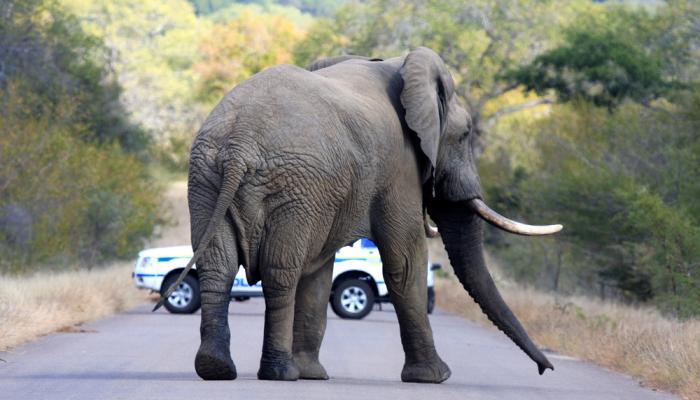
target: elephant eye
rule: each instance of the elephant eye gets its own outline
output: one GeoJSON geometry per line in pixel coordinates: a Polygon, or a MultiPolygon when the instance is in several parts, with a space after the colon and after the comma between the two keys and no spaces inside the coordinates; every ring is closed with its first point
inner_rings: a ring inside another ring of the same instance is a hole
{"type": "Polygon", "coordinates": [[[462,135],[463,138],[465,139],[471,136],[472,128],[471,123],[472,122],[468,120],[466,126],[462,135]]]}
{"type": "Polygon", "coordinates": [[[466,130],[465,130],[458,136],[459,138],[459,142],[461,143],[470,139],[470,134],[469,136],[470,130],[468,129],[466,130]]]}

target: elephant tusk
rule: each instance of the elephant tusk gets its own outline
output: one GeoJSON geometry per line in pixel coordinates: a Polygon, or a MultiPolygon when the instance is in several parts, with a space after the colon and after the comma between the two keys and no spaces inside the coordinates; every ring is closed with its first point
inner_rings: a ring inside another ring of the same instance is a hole
{"type": "Polygon", "coordinates": [[[432,226],[428,221],[426,218],[424,221],[424,226],[426,237],[431,238],[436,238],[440,236],[440,234],[437,227],[432,226]]]}
{"type": "Polygon", "coordinates": [[[472,209],[484,220],[494,226],[511,233],[522,235],[548,235],[561,231],[563,227],[561,224],[538,226],[525,224],[511,220],[499,214],[490,208],[480,199],[471,199],[469,203],[472,209]]]}

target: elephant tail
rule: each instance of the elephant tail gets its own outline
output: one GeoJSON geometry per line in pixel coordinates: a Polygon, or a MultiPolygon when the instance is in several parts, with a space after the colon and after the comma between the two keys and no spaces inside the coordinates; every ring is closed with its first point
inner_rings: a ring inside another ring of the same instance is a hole
{"type": "Polygon", "coordinates": [[[232,168],[224,168],[224,173],[218,197],[213,212],[201,241],[200,242],[192,257],[177,279],[174,284],[169,287],[152,310],[153,312],[159,309],[164,303],[166,299],[170,297],[173,291],[178,287],[194,265],[208,247],[215,235],[221,222],[224,218],[227,210],[231,204],[236,193],[243,175],[244,169],[232,168]]]}

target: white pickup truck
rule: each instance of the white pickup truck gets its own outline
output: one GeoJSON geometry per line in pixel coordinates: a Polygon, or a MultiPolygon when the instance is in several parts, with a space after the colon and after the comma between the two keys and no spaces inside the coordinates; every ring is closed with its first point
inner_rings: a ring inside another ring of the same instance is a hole
{"type": "MultiPolygon", "coordinates": [[[[342,318],[362,319],[372,311],[374,304],[389,301],[388,290],[382,274],[382,264],[377,247],[369,239],[361,239],[349,246],[341,248],[336,254],[333,275],[332,293],[329,300],[335,313],[342,318]]],[[[139,253],[133,274],[135,285],[141,289],[148,289],[162,294],[177,278],[193,254],[190,246],[167,247],[146,249],[139,253]]],[[[201,305],[197,272],[195,267],[165,302],[166,309],[172,313],[195,313],[201,305]]],[[[231,298],[240,301],[262,296],[262,287],[260,283],[249,285],[246,279],[245,271],[241,268],[235,278],[231,291],[231,298]]],[[[433,271],[440,268],[439,264],[429,265],[427,278],[428,286],[428,313],[432,312],[435,300],[433,271]]]]}

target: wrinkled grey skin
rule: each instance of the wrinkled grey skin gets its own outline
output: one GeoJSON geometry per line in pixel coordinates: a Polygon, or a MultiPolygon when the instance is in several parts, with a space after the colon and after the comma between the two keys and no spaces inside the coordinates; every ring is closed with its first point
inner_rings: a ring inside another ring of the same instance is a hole
{"type": "Polygon", "coordinates": [[[329,377],[317,358],[325,329],[335,250],[365,236],[375,241],[381,254],[384,276],[398,316],[405,359],[401,379],[410,382],[443,382],[451,372],[436,352],[426,309],[426,274],[427,252],[423,218],[426,209],[437,224],[458,278],[492,321],[536,362],[540,371],[553,366],[533,344],[496,289],[483,261],[481,223],[465,203],[482,195],[471,149],[470,117],[454,96],[452,79],[438,55],[421,47],[402,57],[382,61],[356,57],[341,57],[319,61],[306,70],[291,66],[275,66],[252,77],[229,92],[209,116],[195,139],[191,153],[188,195],[192,234],[202,294],[201,345],[195,359],[196,372],[204,379],[234,379],[237,373],[230,355],[228,316],[229,292],[240,263],[245,267],[249,283],[262,280],[266,305],[263,349],[258,378],[274,380],[325,379],[329,377]]]}

